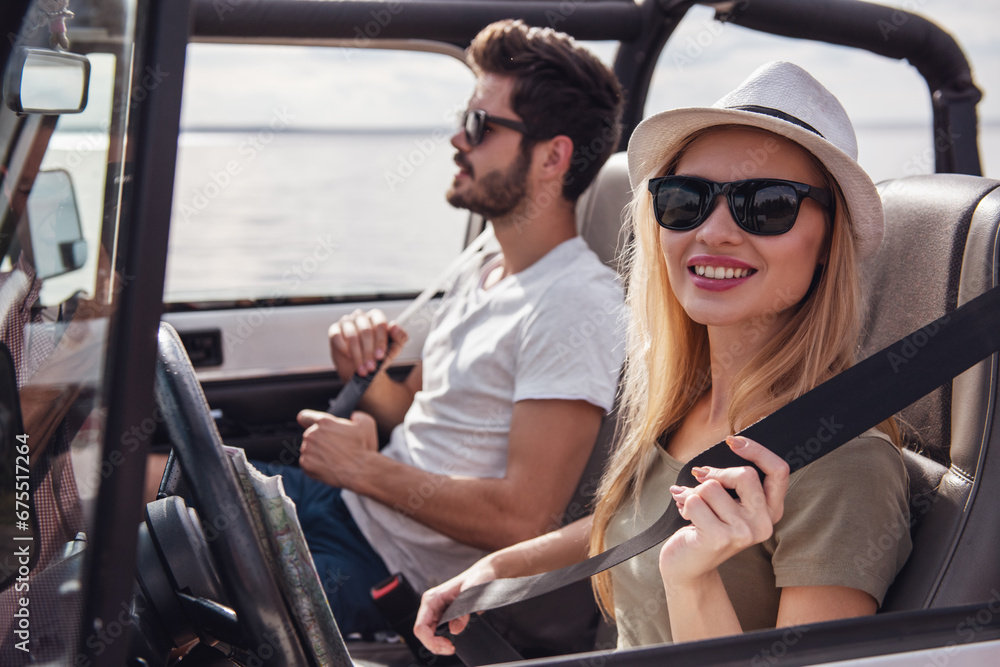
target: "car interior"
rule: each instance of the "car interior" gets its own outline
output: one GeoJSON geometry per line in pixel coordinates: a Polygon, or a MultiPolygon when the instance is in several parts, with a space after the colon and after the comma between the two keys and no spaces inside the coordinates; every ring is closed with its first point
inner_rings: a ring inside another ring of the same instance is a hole
{"type": "MultiPolygon", "coordinates": [[[[105,438],[104,366],[120,356],[122,368],[135,358],[126,338],[142,325],[116,310],[119,291],[127,296],[131,279],[114,281],[115,243],[134,243],[127,225],[101,228],[99,239],[88,238],[81,227],[81,187],[67,173],[41,165],[54,131],[71,112],[34,112],[6,93],[0,113],[0,253],[5,261],[0,278],[0,333],[12,358],[0,358],[0,411],[3,487],[14,489],[16,434],[30,433],[32,443],[54,443],[31,454],[39,549],[31,568],[39,599],[34,638],[48,647],[33,656],[60,665],[82,644],[96,663],[127,654],[128,665],[250,665],[449,664],[394,638],[344,642],[323,599],[295,600],[285,590],[282,549],[260,521],[260,502],[225,445],[276,455],[285,446],[289,423],[247,430],[246,383],[237,378],[205,383],[204,351],[218,349],[195,320],[167,313],[155,342],[134,334],[156,349],[155,369],[149,368],[149,392],[159,414],[152,440],[171,453],[156,501],[131,513],[113,511],[115,496],[98,496],[101,482],[111,478],[134,507],[140,481],[120,482],[116,470],[132,470],[109,456],[83,462],[79,452],[105,438]],[[96,276],[88,292],[71,292],[38,307],[38,291],[85,267],[96,276]],[[124,642],[104,641],[101,629],[116,627],[93,599],[106,594],[111,578],[131,593],[126,601],[100,601],[120,615],[124,642]],[[113,532],[129,571],[97,577],[101,541],[113,532]],[[24,319],[47,326],[31,330],[36,357],[24,355],[24,319]],[[73,465],[97,470],[93,485],[84,484],[73,465]],[[51,347],[37,346],[41,331],[52,333],[51,347]],[[18,283],[26,265],[39,278],[18,283]],[[71,323],[86,323],[78,339],[71,323]]],[[[484,615],[534,665],[578,665],[583,659],[620,664],[750,664],[799,665],[999,640],[1000,571],[991,551],[1000,538],[1000,424],[996,418],[1000,354],[994,354],[899,414],[907,446],[913,551],[875,618],[816,624],[792,643],[782,629],[691,643],[614,652],[614,628],[601,618],[587,585],[484,615]]],[[[979,176],[979,152],[962,122],[975,121],[975,100],[955,80],[976,88],[953,52],[942,47],[944,65],[933,67],[934,47],[918,67],[935,92],[935,121],[963,128],[937,155],[937,172],[879,182],[886,218],[886,234],[879,252],[863,266],[868,301],[860,356],[871,355],[1000,283],[1000,180],[979,176]]],[[[580,234],[607,265],[622,273],[623,211],[631,196],[625,153],[613,155],[576,206],[580,234]]],[[[195,37],[238,40],[275,39],[257,32],[270,16],[261,3],[243,3],[253,12],[218,12],[219,4],[194,2],[195,37]]],[[[336,391],[340,384],[331,370],[321,373],[270,377],[254,387],[272,386],[275,412],[290,412],[336,391]]],[[[130,179],[123,127],[114,126],[107,139],[109,219],[130,221],[129,190],[115,190],[130,179]]],[[[586,512],[618,425],[615,411],[607,416],[576,494],[564,513],[567,523],[586,512]]],[[[455,48],[483,19],[472,10],[449,27],[394,23],[382,40],[436,39],[455,48]]],[[[756,5],[728,20],[772,32],[791,29],[804,10],[785,0],[756,5]]],[[[274,29],[309,34],[308,11],[335,11],[297,6],[274,29]]],[[[628,33],[637,17],[616,5],[604,30],[628,33]]],[[[13,571],[4,560],[0,609],[15,608],[13,571]]],[[[0,657],[14,665],[27,664],[7,633],[0,641],[0,657]]],[[[625,57],[668,37],[669,30],[625,45],[625,57]]],[[[151,244],[164,249],[149,271],[164,273],[166,226],[151,244]]],[[[685,12],[691,3],[661,2],[656,15],[685,12]]],[[[363,18],[369,6],[344,1],[344,11],[363,18]]],[[[471,240],[486,223],[473,217],[466,235],[471,240]]],[[[867,7],[840,28],[870,20],[867,7]]],[[[119,69],[114,91],[126,91],[128,79],[119,69]]],[[[169,206],[169,191],[143,204],[169,206]]],[[[137,113],[149,137],[157,123],[137,113]]],[[[911,43],[890,56],[913,55],[911,43]]],[[[0,522],[4,539],[15,528],[0,522]]],[[[184,21],[175,20],[170,30],[183,31],[184,21]]],[[[390,372],[405,373],[409,359],[390,372]]],[[[922,341],[913,337],[913,359],[922,341]]],[[[109,51],[128,42],[115,38],[109,51]]]]}

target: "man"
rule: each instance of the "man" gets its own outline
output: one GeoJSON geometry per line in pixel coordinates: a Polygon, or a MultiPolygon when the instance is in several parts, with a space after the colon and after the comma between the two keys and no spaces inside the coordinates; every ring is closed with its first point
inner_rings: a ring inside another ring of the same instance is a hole
{"type": "MultiPolygon", "coordinates": [[[[605,414],[612,403],[623,354],[619,317],[623,294],[615,276],[576,234],[574,204],[618,142],[621,92],[612,72],[565,35],[507,20],[487,26],[474,40],[467,55],[478,81],[460,129],[452,138],[459,170],[447,194],[448,202],[489,218],[501,252],[482,253],[461,271],[443,300],[424,345],[422,362],[400,383],[379,372],[350,421],[306,409],[298,417],[305,429],[299,470],[283,472],[337,620],[345,634],[384,628],[367,595],[368,588],[391,572],[402,571],[418,591],[451,577],[485,554],[552,529],[573,494],[605,414]],[[379,452],[377,428],[392,430],[389,445],[379,452]]],[[[330,328],[331,355],[342,379],[374,372],[377,361],[392,359],[407,334],[377,310],[352,314],[330,328]]]]}

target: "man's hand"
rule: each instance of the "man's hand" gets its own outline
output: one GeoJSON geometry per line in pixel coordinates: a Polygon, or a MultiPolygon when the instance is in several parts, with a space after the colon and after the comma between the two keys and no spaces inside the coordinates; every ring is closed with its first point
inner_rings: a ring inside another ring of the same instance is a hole
{"type": "Polygon", "coordinates": [[[332,359],[342,381],[346,381],[356,372],[363,377],[374,371],[379,361],[390,360],[396,356],[408,339],[407,333],[395,322],[387,322],[385,315],[378,308],[366,312],[357,309],[331,326],[328,332],[332,359]]]}
{"type": "Polygon", "coordinates": [[[354,490],[354,484],[361,480],[367,457],[379,450],[375,420],[364,412],[354,412],[350,420],[341,419],[327,413],[310,410],[302,410],[296,419],[305,429],[299,461],[300,467],[312,478],[342,489],[354,490]]]}

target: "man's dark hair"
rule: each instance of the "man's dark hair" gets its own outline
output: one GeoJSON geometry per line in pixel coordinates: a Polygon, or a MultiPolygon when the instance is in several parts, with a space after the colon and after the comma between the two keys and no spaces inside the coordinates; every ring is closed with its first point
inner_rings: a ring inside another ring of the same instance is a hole
{"type": "Polygon", "coordinates": [[[520,20],[503,20],[489,25],[476,36],[468,50],[468,62],[478,76],[484,73],[515,77],[510,106],[530,130],[523,143],[525,150],[533,145],[535,140],[565,135],[573,141],[574,150],[563,188],[563,197],[574,202],[593,180],[608,157],[616,150],[621,131],[622,93],[620,85],[613,73],[590,52],[579,45],[569,36],[549,28],[529,27],[520,20]]]}

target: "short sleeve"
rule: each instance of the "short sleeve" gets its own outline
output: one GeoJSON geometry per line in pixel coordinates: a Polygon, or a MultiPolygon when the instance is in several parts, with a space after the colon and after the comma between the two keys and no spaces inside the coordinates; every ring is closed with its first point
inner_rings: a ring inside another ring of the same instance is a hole
{"type": "Polygon", "coordinates": [[[611,271],[602,266],[601,271],[587,280],[560,280],[548,289],[523,324],[518,349],[514,400],[539,399],[585,400],[607,411],[612,407],[624,354],[623,295],[621,286],[611,271]]]}
{"type": "Polygon", "coordinates": [[[880,605],[888,587],[908,556],[911,550],[907,477],[900,450],[886,439],[870,431],[792,474],[783,514],[765,548],[772,553],[772,563],[777,587],[829,585],[850,587],[868,592],[880,605]]]}

